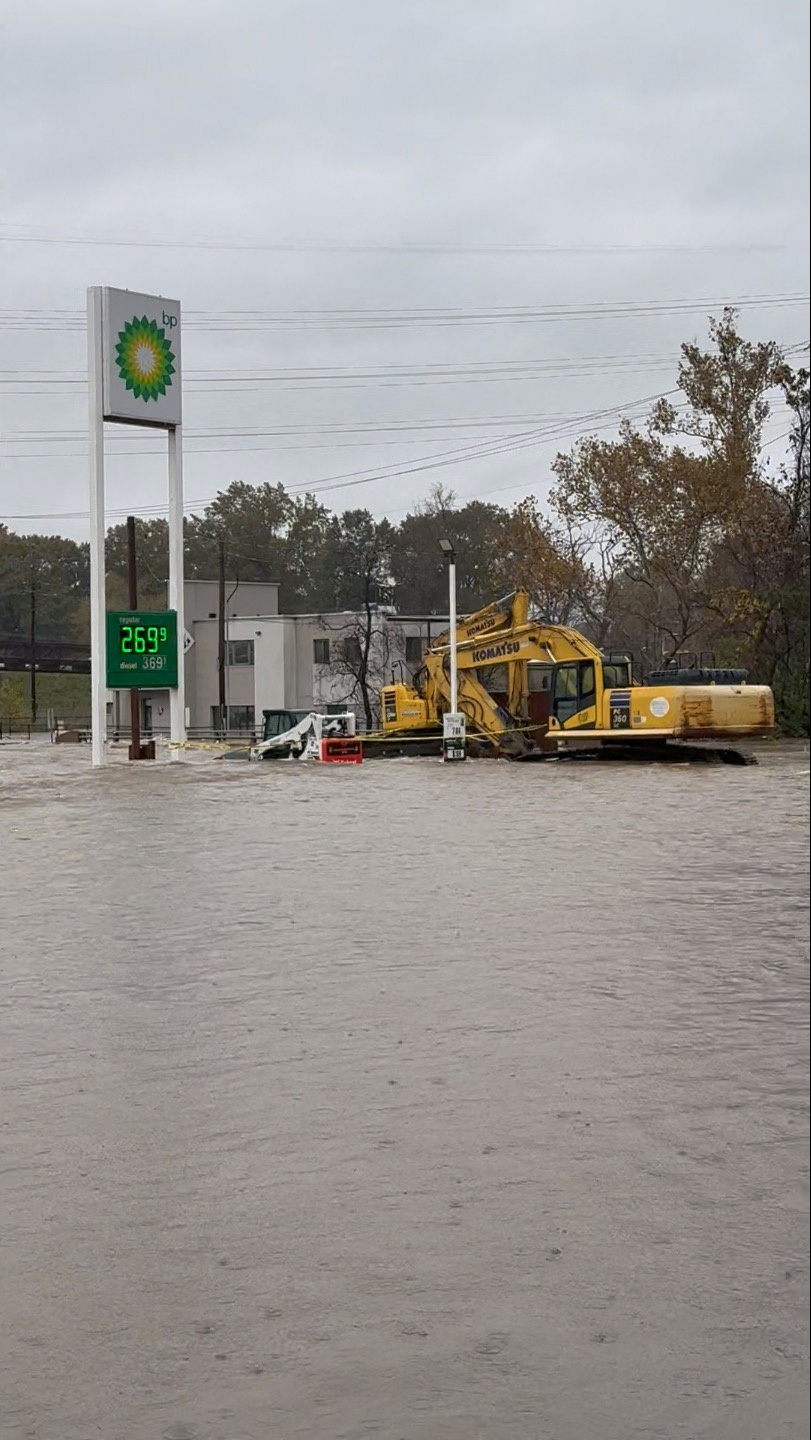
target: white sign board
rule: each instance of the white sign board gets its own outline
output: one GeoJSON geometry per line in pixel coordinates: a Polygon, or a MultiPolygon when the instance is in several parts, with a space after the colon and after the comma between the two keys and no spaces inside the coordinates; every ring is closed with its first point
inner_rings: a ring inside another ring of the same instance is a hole
{"type": "Polygon", "coordinates": [[[445,739],[465,739],[465,718],[463,714],[447,712],[443,716],[443,735],[445,739]]]}
{"type": "Polygon", "coordinates": [[[103,414],[105,420],[169,428],[181,425],[181,338],[180,305],[178,301],[121,290],[105,288],[102,295],[103,414]]]}

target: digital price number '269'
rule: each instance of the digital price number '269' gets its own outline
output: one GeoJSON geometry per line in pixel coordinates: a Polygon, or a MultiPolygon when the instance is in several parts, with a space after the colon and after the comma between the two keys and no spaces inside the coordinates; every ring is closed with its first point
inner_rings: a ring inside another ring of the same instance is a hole
{"type": "Polygon", "coordinates": [[[168,628],[163,626],[122,625],[120,631],[120,654],[125,655],[156,655],[168,642],[168,628]]]}

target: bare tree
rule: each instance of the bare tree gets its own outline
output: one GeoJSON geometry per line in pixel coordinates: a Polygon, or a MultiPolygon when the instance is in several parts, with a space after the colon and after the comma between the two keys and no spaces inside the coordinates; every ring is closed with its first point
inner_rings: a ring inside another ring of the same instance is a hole
{"type": "Polygon", "coordinates": [[[379,721],[379,690],[391,680],[393,668],[403,656],[404,644],[401,627],[390,620],[384,612],[370,602],[361,612],[321,617],[320,623],[329,638],[329,658],[321,668],[321,677],[331,682],[330,689],[335,698],[332,702],[361,707],[366,729],[374,729],[379,721]]]}

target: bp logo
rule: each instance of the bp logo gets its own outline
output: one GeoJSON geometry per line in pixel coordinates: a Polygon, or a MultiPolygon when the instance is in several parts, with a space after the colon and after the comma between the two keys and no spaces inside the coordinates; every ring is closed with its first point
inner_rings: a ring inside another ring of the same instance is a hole
{"type": "Polygon", "coordinates": [[[116,361],[120,377],[135,397],[145,401],[154,400],[165,394],[172,384],[175,356],[162,328],[154,321],[144,316],[130,320],[119,333],[116,348],[116,361]]]}

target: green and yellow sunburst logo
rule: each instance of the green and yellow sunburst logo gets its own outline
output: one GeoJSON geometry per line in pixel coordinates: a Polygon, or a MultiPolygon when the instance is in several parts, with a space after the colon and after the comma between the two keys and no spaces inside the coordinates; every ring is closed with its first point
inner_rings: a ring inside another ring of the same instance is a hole
{"type": "Polygon", "coordinates": [[[144,316],[140,318],[135,317],[119,332],[116,354],[119,375],[133,395],[146,401],[155,400],[166,393],[172,382],[175,356],[165,335],[164,329],[159,327],[155,321],[144,316]]]}

